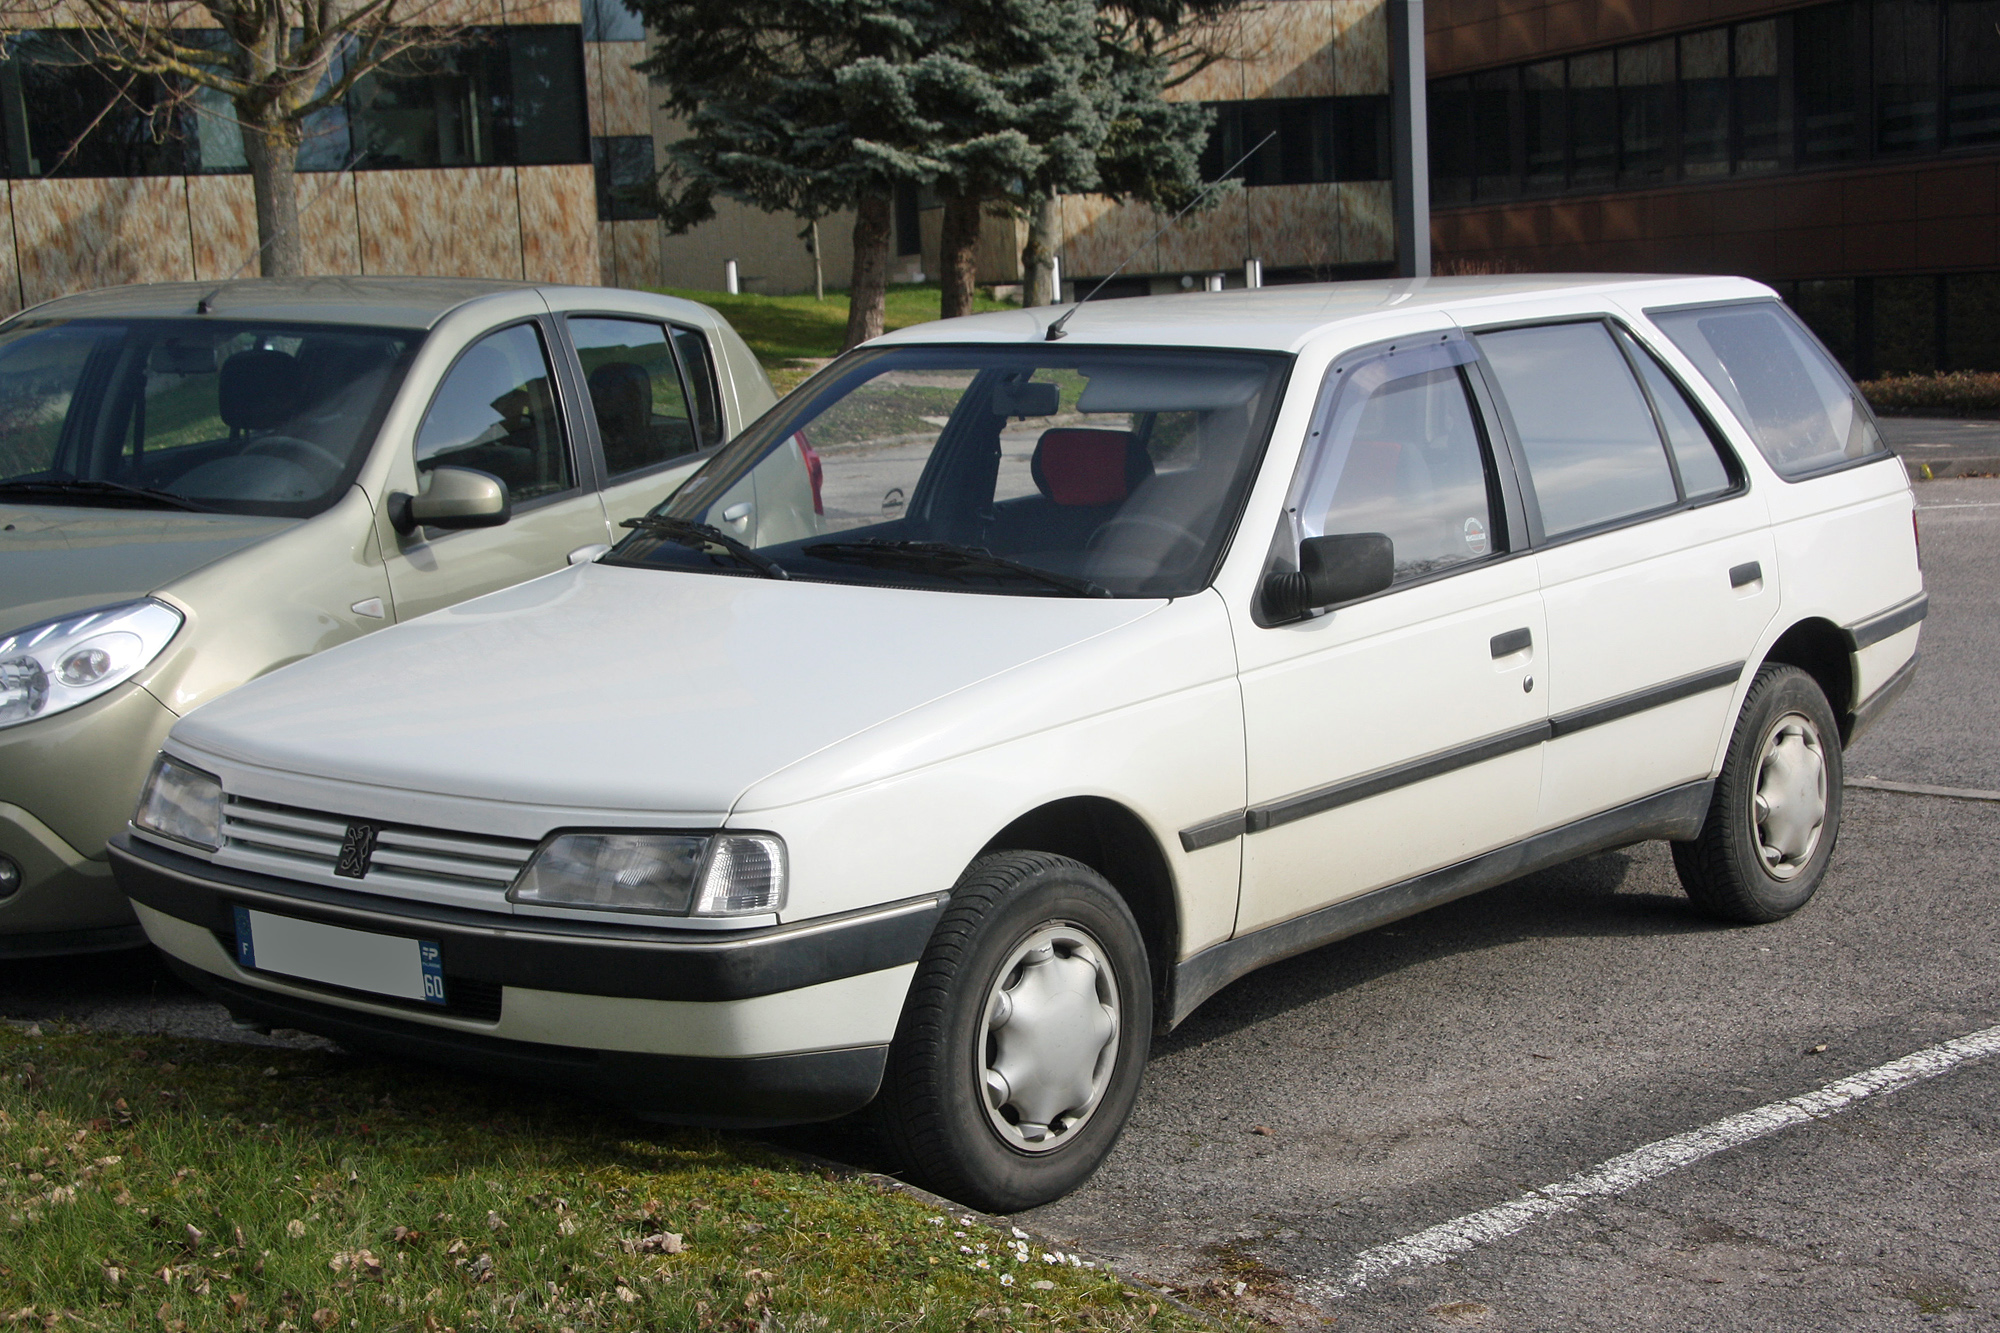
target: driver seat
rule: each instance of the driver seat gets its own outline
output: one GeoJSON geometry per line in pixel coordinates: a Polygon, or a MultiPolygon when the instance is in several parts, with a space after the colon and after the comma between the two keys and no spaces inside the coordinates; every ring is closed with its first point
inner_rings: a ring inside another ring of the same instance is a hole
{"type": "Polygon", "coordinates": [[[250,349],[233,354],[222,366],[218,377],[218,412],[234,440],[240,440],[250,433],[267,432],[286,422],[302,407],[303,379],[297,361],[288,354],[271,349],[250,349]]]}

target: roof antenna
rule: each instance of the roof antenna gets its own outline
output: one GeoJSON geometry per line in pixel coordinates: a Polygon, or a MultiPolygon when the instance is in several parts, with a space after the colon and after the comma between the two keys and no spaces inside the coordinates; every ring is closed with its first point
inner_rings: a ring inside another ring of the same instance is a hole
{"type": "Polygon", "coordinates": [[[224,288],[218,287],[198,300],[196,307],[196,313],[202,315],[211,313],[213,300],[218,296],[224,288]]]}
{"type": "Polygon", "coordinates": [[[1111,273],[1101,280],[1082,298],[1048,327],[1045,334],[1045,341],[1056,341],[1066,336],[1063,326],[1082,306],[1120,273],[1136,256],[1173,226],[1208,194],[1234,175],[1237,170],[1276,136],[1276,131],[1271,131],[1212,182],[1205,186],[1165,224],[1150,237],[1132,250],[1111,273]]]}

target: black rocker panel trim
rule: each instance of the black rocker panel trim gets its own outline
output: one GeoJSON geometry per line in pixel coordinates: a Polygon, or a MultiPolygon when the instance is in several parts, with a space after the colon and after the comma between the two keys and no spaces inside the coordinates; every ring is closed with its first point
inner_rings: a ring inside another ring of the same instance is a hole
{"type": "Polygon", "coordinates": [[[236,1017],[248,1022],[320,1033],[352,1049],[372,1050],[488,1076],[496,1074],[612,1101],[649,1119],[726,1128],[754,1128],[827,1120],[858,1110],[876,1095],[885,1065],[887,1046],[880,1045],[741,1059],[650,1054],[571,1048],[505,1039],[350,1011],[339,1006],[247,987],[168,957],[168,965],[186,981],[220,1001],[236,1017]]]}
{"type": "Polygon", "coordinates": [[[931,896],[848,916],[735,932],[718,939],[713,932],[616,927],[596,923],[513,917],[401,901],[374,894],[326,888],[224,867],[120,835],[108,847],[118,886],[137,903],[233,939],[235,905],[361,930],[433,940],[439,943],[446,973],[475,982],[579,994],[663,1000],[723,1001],[768,995],[911,963],[919,959],[946,900],[931,896]]]}
{"type": "Polygon", "coordinates": [[[1687,840],[1699,834],[1712,797],[1713,781],[1706,779],[1664,791],[1447,867],[1418,876],[1212,946],[1175,967],[1164,1012],[1171,1028],[1227,984],[1257,969],[1577,857],[1653,839],[1687,840]]]}
{"type": "Polygon", "coordinates": [[[1922,593],[1879,614],[1843,628],[1842,633],[1847,641],[1850,652],[1858,652],[1920,622],[1926,618],[1928,607],[1928,592],[1922,593]]]}

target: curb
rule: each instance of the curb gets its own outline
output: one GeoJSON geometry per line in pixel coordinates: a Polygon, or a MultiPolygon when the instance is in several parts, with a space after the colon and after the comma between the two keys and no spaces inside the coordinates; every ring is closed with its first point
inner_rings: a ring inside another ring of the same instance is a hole
{"type": "Polygon", "coordinates": [[[1902,454],[1898,454],[1910,478],[1914,482],[1961,477],[1983,477],[2000,475],[2000,456],[1981,456],[1921,460],[1902,454]]]}
{"type": "MultiPolygon", "coordinates": [[[[752,1141],[766,1151],[838,1178],[866,1183],[882,1191],[902,1194],[964,1222],[969,1221],[1007,1237],[1020,1227],[1017,1221],[984,1213],[887,1174],[863,1169],[758,1138],[752,1141]]],[[[1205,1311],[1113,1267],[1109,1262],[1101,1258],[1095,1261],[1097,1270],[1115,1278],[1118,1282],[1198,1320],[1221,1333],[1233,1333],[1231,1326],[1205,1311]]],[[[1057,1245],[1036,1231],[1028,1233],[1046,1249],[1085,1254],[1073,1245],[1057,1245]]]]}

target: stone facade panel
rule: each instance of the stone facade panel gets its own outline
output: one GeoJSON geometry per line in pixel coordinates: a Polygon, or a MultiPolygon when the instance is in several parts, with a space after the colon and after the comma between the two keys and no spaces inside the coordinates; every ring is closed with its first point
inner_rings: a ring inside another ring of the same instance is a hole
{"type": "Polygon", "coordinates": [[[15,180],[10,190],[23,300],[26,305],[81,290],[139,282],[185,281],[193,278],[185,180],[178,176],[119,179],[79,178],[15,180]]]}
{"type": "MultiPolygon", "coordinates": [[[[518,167],[521,262],[523,276],[530,281],[594,286],[599,277],[599,261],[595,252],[595,201],[592,169],[586,165],[518,167]]],[[[637,225],[657,232],[657,224],[648,221],[637,225]]]]}

